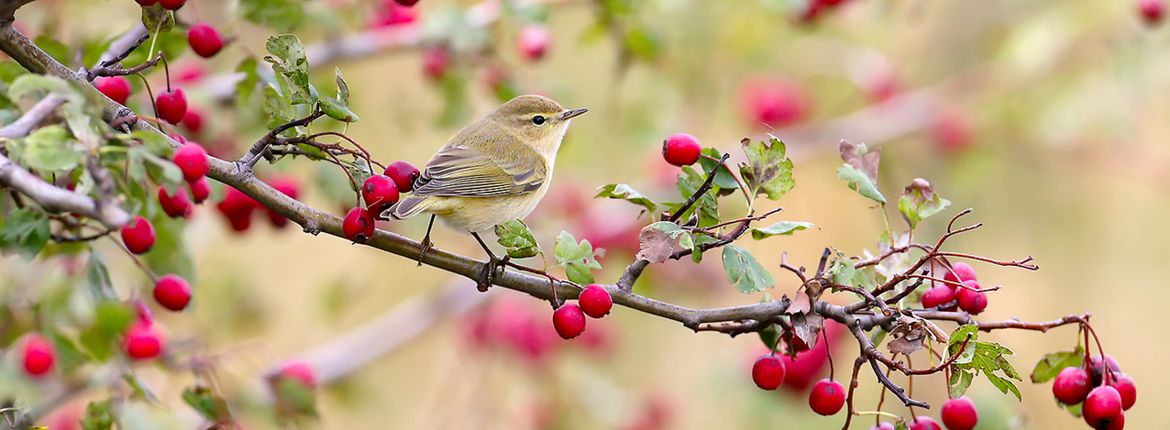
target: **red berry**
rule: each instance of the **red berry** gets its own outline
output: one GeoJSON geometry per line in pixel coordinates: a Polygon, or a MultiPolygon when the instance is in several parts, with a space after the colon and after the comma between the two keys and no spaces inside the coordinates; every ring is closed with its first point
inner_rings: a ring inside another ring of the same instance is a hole
{"type": "Polygon", "coordinates": [[[393,27],[405,25],[415,22],[418,18],[418,13],[415,9],[403,6],[394,1],[388,0],[381,1],[381,8],[376,10],[373,17],[367,27],[374,29],[386,27],[393,27]]]}
{"type": "Polygon", "coordinates": [[[828,379],[822,379],[814,385],[809,398],[809,406],[815,412],[823,416],[828,416],[836,414],[843,406],[845,402],[845,391],[843,386],[839,382],[828,379]]]}
{"type": "Polygon", "coordinates": [[[1137,395],[1135,385],[1133,379],[1126,375],[1118,373],[1115,380],[1111,381],[1110,385],[1118,391],[1122,401],[1123,410],[1128,410],[1135,404],[1137,395]]]}
{"type": "Polygon", "coordinates": [[[580,306],[586,315],[595,318],[602,318],[610,312],[613,305],[612,297],[608,291],[599,285],[594,284],[586,287],[579,295],[578,300],[580,306]]]}
{"type": "Polygon", "coordinates": [[[779,81],[753,83],[745,86],[741,93],[744,101],[745,109],[752,123],[766,127],[780,127],[796,123],[804,118],[809,104],[808,97],[800,87],[791,83],[779,81]]]}
{"type": "Polygon", "coordinates": [[[188,305],[191,299],[191,288],[185,279],[173,274],[169,274],[161,277],[156,283],[153,291],[153,295],[157,303],[161,306],[169,310],[177,312],[184,310],[188,305]]]}
{"type": "MultiPolygon", "coordinates": [[[[973,281],[977,281],[977,279],[974,268],[969,264],[962,262],[957,262],[952,264],[950,270],[944,269],[944,279],[952,282],[973,281]]],[[[959,287],[951,285],[952,290],[959,287]]]]}
{"type": "Polygon", "coordinates": [[[941,417],[944,424],[948,430],[969,430],[974,429],[978,421],[978,415],[974,403],[968,398],[964,396],[959,398],[951,399],[944,403],[941,412],[941,417]]]}
{"type": "Polygon", "coordinates": [[[1113,386],[1101,386],[1093,389],[1085,399],[1082,409],[1083,418],[1089,426],[1095,429],[1107,428],[1122,415],[1122,399],[1118,391],[1113,386]]]}
{"type": "Polygon", "coordinates": [[[1101,385],[1104,379],[1104,375],[1106,364],[1114,372],[1120,372],[1120,367],[1117,361],[1110,356],[1106,355],[1103,361],[1100,355],[1090,357],[1089,368],[1091,377],[1093,382],[1093,386],[1097,386],[1101,385]]]}
{"type": "Polygon", "coordinates": [[[194,142],[190,142],[178,148],[173,155],[172,161],[179,167],[187,181],[194,181],[204,177],[209,170],[210,166],[209,156],[203,146],[194,142]]]}
{"type": "Polygon", "coordinates": [[[933,137],[937,147],[946,153],[954,154],[961,152],[969,146],[972,142],[972,132],[970,123],[962,114],[955,112],[945,112],[938,117],[932,131],[933,137]]]}
{"type": "Polygon", "coordinates": [[[953,302],[956,294],[954,290],[948,286],[944,285],[939,285],[929,289],[922,295],[921,300],[923,308],[933,308],[953,302]]]}
{"type": "Polygon", "coordinates": [[[22,354],[22,362],[24,370],[29,376],[38,377],[45,375],[52,369],[55,361],[55,351],[53,345],[43,337],[37,334],[29,334],[24,342],[22,354]]]}
{"type": "Polygon", "coordinates": [[[670,164],[677,166],[682,166],[691,165],[699,160],[701,149],[699,142],[694,136],[684,133],[678,133],[670,136],[663,141],[662,152],[664,159],[670,164]]]}
{"type": "Polygon", "coordinates": [[[1164,7],[1163,0],[1138,0],[1138,6],[1141,15],[1146,24],[1153,25],[1158,24],[1162,19],[1164,12],[1164,7]]]}
{"type": "Polygon", "coordinates": [[[157,0],[136,0],[136,2],[142,6],[151,6],[157,3],[159,1],[157,0]]]}
{"type": "Polygon", "coordinates": [[[394,179],[397,189],[401,192],[410,192],[414,189],[414,184],[420,175],[419,169],[410,163],[403,161],[395,161],[386,167],[384,174],[394,179]]]}
{"type": "Polygon", "coordinates": [[[932,418],[924,415],[920,415],[916,417],[914,422],[909,425],[909,430],[942,430],[940,425],[932,418]]]}
{"type": "Polygon", "coordinates": [[[229,186],[224,187],[225,193],[223,200],[217,204],[217,209],[226,216],[241,215],[250,215],[253,210],[260,206],[254,199],[236,188],[229,186]]]}
{"type": "Polygon", "coordinates": [[[586,323],[585,316],[580,307],[575,304],[568,303],[563,305],[554,311],[553,318],[553,324],[556,331],[562,339],[572,339],[584,332],[586,323]]]}
{"type": "Polygon", "coordinates": [[[550,44],[551,35],[548,29],[544,25],[538,24],[528,24],[522,28],[519,33],[517,42],[522,55],[528,60],[534,61],[542,58],[546,53],[550,44]]]}
{"type": "Polygon", "coordinates": [[[370,214],[365,208],[355,207],[349,211],[343,220],[342,228],[344,236],[354,242],[359,243],[363,243],[374,236],[375,226],[374,220],[370,214]]]}
{"type": "Polygon", "coordinates": [[[183,118],[182,125],[190,132],[197,135],[202,131],[203,125],[203,116],[196,108],[189,108],[183,118]]]}
{"type": "Polygon", "coordinates": [[[187,99],[181,88],[174,88],[169,90],[164,90],[157,95],[155,101],[157,113],[158,117],[172,124],[179,124],[183,119],[187,111],[187,99]]]}
{"type": "Polygon", "coordinates": [[[752,376],[753,380],[758,387],[765,390],[774,390],[780,386],[784,379],[785,373],[785,366],[782,360],[774,354],[768,353],[758,357],[752,368],[752,376]]]}
{"type": "Polygon", "coordinates": [[[164,187],[158,188],[158,199],[163,210],[167,215],[173,218],[185,218],[190,214],[192,207],[192,203],[188,196],[187,191],[181,187],[177,188],[175,195],[169,195],[164,187]]]}
{"type": "Polygon", "coordinates": [[[158,3],[162,5],[165,9],[172,10],[177,10],[183,7],[187,0],[158,0],[158,3]]]}
{"type": "Polygon", "coordinates": [[[229,226],[233,231],[241,233],[247,231],[250,227],[252,218],[250,213],[246,214],[242,214],[228,215],[229,226]]]}
{"type": "Polygon", "coordinates": [[[141,216],[137,216],[121,228],[121,236],[125,246],[131,253],[139,255],[147,252],[153,247],[156,238],[155,231],[150,222],[141,216]]]}
{"type": "Polygon", "coordinates": [[[1110,423],[1104,430],[1124,430],[1125,424],[1125,418],[1124,412],[1120,414],[1113,420],[1110,423]]]}
{"type": "Polygon", "coordinates": [[[386,175],[373,175],[366,179],[361,189],[362,196],[370,212],[375,215],[380,214],[387,208],[399,200],[399,192],[395,180],[386,175]]]}
{"type": "Polygon", "coordinates": [[[188,42],[194,52],[199,55],[205,58],[210,58],[216,55],[224,46],[224,42],[218,31],[213,27],[207,24],[200,23],[192,26],[188,32],[188,42]]]}
{"type": "Polygon", "coordinates": [[[794,331],[789,330],[784,332],[781,337],[786,347],[786,351],[791,352],[798,353],[810,350],[809,345],[801,338],[795,335],[794,331]]]}
{"type": "Polygon", "coordinates": [[[397,4],[407,7],[411,7],[415,5],[420,1],[418,0],[395,0],[397,4]]]}
{"type": "Polygon", "coordinates": [[[446,74],[451,62],[451,55],[448,49],[444,47],[433,47],[425,50],[423,54],[423,67],[425,75],[429,78],[435,80],[441,80],[446,74]]]}
{"type": "Polygon", "coordinates": [[[1065,367],[1058,375],[1055,379],[1052,386],[1052,391],[1055,398],[1060,402],[1066,405],[1072,405],[1080,403],[1085,400],[1091,388],[1089,374],[1085,369],[1078,367],[1065,367]]]}
{"type": "MultiPolygon", "coordinates": [[[[272,179],[269,183],[274,189],[296,200],[299,194],[299,185],[297,181],[290,177],[272,179]]],[[[265,208],[270,222],[273,226],[279,229],[285,227],[289,222],[288,218],[269,208],[265,208]]]]}
{"type": "Polygon", "coordinates": [[[207,73],[205,69],[198,63],[191,63],[177,67],[177,71],[174,73],[173,78],[177,83],[195,83],[201,80],[207,73]]]}
{"type": "Polygon", "coordinates": [[[123,340],[123,346],[124,350],[129,357],[135,360],[145,360],[152,359],[160,355],[163,348],[163,343],[160,335],[149,326],[140,324],[133,324],[127,331],[123,340]]]}
{"type": "Polygon", "coordinates": [[[896,430],[896,427],[892,424],[887,422],[883,422],[879,424],[874,426],[869,430],[896,430]]]}
{"type": "MultiPolygon", "coordinates": [[[[965,288],[959,288],[955,295],[957,299],[959,307],[970,314],[975,315],[983,312],[986,308],[988,304],[988,299],[986,293],[975,291],[965,288]]],[[[979,288],[979,284],[974,281],[966,281],[963,283],[974,288],[979,288]]]]}
{"type": "Polygon", "coordinates": [[[131,93],[131,89],[129,81],[125,78],[121,76],[114,76],[112,77],[99,77],[95,80],[94,85],[101,93],[120,104],[125,105],[131,93]]]}
{"type": "Polygon", "coordinates": [[[303,385],[309,388],[315,388],[317,384],[315,373],[311,367],[307,363],[300,361],[290,361],[283,366],[279,372],[279,376],[296,380],[303,385]]]}
{"type": "Polygon", "coordinates": [[[187,184],[191,192],[191,196],[195,204],[200,204],[206,200],[210,195],[210,185],[206,178],[200,178],[187,184]]]}

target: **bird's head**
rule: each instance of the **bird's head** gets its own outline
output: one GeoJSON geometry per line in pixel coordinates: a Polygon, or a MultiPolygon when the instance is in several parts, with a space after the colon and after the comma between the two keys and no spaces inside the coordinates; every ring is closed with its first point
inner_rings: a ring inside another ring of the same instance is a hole
{"type": "Polygon", "coordinates": [[[536,95],[522,95],[512,99],[502,105],[490,114],[490,118],[498,122],[521,137],[526,143],[535,147],[543,152],[550,150],[554,151],[559,144],[572,118],[585,113],[588,109],[566,109],[555,101],[547,97],[536,95]]]}

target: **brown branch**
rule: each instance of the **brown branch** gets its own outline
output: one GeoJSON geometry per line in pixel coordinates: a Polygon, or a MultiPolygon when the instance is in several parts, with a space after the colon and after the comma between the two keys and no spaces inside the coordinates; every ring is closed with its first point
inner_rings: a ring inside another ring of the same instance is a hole
{"type": "Polygon", "coordinates": [[[681,215],[687,211],[704,195],[712,189],[714,179],[716,176],[716,172],[727,160],[731,155],[728,153],[724,153],[717,165],[712,168],[707,174],[707,178],[695,192],[685,201],[681,207],[672,214],[664,218],[665,221],[673,222],[677,222],[681,215]]]}

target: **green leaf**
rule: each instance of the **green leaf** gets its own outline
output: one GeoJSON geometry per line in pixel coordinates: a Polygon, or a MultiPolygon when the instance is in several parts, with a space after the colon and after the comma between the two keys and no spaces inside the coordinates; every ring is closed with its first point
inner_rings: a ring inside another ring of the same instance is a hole
{"type": "MultiPolygon", "coordinates": [[[[178,58],[188,49],[189,45],[185,31],[163,31],[158,33],[156,38],[152,27],[148,27],[150,30],[151,36],[125,59],[121,62],[128,67],[143,63],[157,55],[160,52],[168,59],[178,58]],[[153,52],[148,52],[152,44],[156,50],[153,52]]],[[[165,11],[169,16],[171,11],[165,11]]]]}
{"type": "Polygon", "coordinates": [[[948,389],[950,397],[955,398],[963,396],[966,392],[973,380],[974,374],[970,371],[960,369],[956,369],[951,373],[951,377],[948,381],[948,389]]]}
{"type": "Polygon", "coordinates": [[[9,60],[7,61],[0,61],[0,82],[11,84],[20,76],[28,74],[28,71],[14,61],[9,60]]]}
{"type": "Polygon", "coordinates": [[[150,6],[145,6],[141,8],[141,21],[145,28],[152,34],[156,32],[169,32],[174,26],[174,20],[171,11],[165,8],[157,2],[150,6]]]}
{"type": "Polygon", "coordinates": [[[520,220],[511,220],[502,224],[495,226],[495,232],[497,236],[497,242],[507,250],[507,255],[513,258],[528,258],[543,253],[533,234],[527,225],[520,220]]]}
{"type": "Polygon", "coordinates": [[[723,264],[728,281],[736,286],[740,292],[747,293],[762,291],[773,286],[774,282],[772,275],[747,251],[733,244],[728,244],[723,248],[722,255],[723,264]]]}
{"type": "Polygon", "coordinates": [[[335,68],[335,78],[337,89],[337,98],[340,103],[346,106],[349,106],[350,92],[348,85],[344,79],[340,68],[335,68]]]}
{"type": "Polygon", "coordinates": [[[265,25],[278,31],[290,31],[295,29],[303,23],[305,17],[304,2],[296,0],[241,0],[240,3],[245,19],[254,23],[265,25]]]}
{"type": "Polygon", "coordinates": [[[1062,351],[1045,354],[1037,363],[1031,373],[1030,378],[1033,383],[1043,383],[1053,379],[1065,368],[1070,367],[1080,367],[1084,359],[1084,350],[1078,345],[1074,350],[1068,351],[1062,351]]]}
{"type": "Polygon", "coordinates": [[[94,298],[100,300],[116,300],[117,296],[113,289],[112,282],[108,270],[100,253],[95,252],[91,252],[87,261],[86,268],[86,277],[90,287],[91,292],[94,298]]]}
{"type": "Polygon", "coordinates": [[[637,191],[627,184],[608,184],[599,188],[594,198],[602,198],[621,199],[643,207],[652,216],[656,213],[657,205],[652,199],[637,191]]]}
{"type": "Polygon", "coordinates": [[[1079,418],[1082,416],[1082,412],[1083,402],[1072,405],[1065,405],[1057,401],[1057,406],[1064,409],[1068,412],[1074,417],[1079,418]]]}
{"type": "Polygon", "coordinates": [[[63,64],[72,64],[73,62],[71,49],[63,43],[54,39],[50,36],[46,34],[35,36],[34,42],[37,46],[59,62],[63,64]]]}
{"type": "Polygon", "coordinates": [[[294,113],[292,107],[292,102],[272,85],[265,85],[263,92],[264,97],[263,110],[268,119],[266,126],[269,129],[274,129],[293,120],[294,113]]]}
{"type": "Polygon", "coordinates": [[[1022,401],[1022,396],[1018,388],[1014,383],[1007,379],[998,376],[991,372],[983,372],[984,376],[998,389],[1005,394],[1011,392],[1017,399],[1022,401]]]}
{"type": "Polygon", "coordinates": [[[873,182],[865,174],[849,164],[843,164],[837,171],[837,176],[847,182],[849,188],[858,192],[863,196],[884,205],[887,201],[885,197],[878,190],[873,182]]]}
{"type": "Polygon", "coordinates": [[[770,324],[764,329],[759,331],[758,333],[763,344],[771,350],[776,352],[776,346],[780,339],[780,330],[776,324],[770,324]]]}
{"type": "Polygon", "coordinates": [[[693,233],[692,236],[693,244],[691,257],[694,263],[701,263],[703,256],[702,247],[711,244],[718,242],[718,240],[708,235],[700,233],[693,233]]]}
{"type": "Polygon", "coordinates": [[[626,50],[635,57],[644,61],[652,61],[658,58],[661,51],[661,37],[657,34],[644,27],[632,27],[625,34],[624,42],[626,50]]]}
{"type": "Polygon", "coordinates": [[[182,234],[187,225],[187,220],[182,218],[170,218],[160,210],[156,210],[150,220],[156,231],[156,241],[150,252],[140,257],[155,273],[172,273],[183,277],[194,285],[197,281],[195,268],[191,256],[186,247],[187,242],[182,234]]]}
{"type": "MultiPolygon", "coordinates": [[[[716,175],[713,183],[721,189],[733,190],[738,189],[739,185],[728,166],[726,164],[716,171],[716,175]]],[[[704,172],[710,172],[719,164],[719,160],[723,156],[722,152],[714,148],[708,147],[702,149],[701,154],[707,157],[699,157],[699,163],[704,172]]]]}
{"type": "Polygon", "coordinates": [[[786,155],[786,145],[778,138],[769,134],[768,142],[745,139],[741,141],[747,159],[747,163],[741,163],[740,168],[741,177],[749,189],[751,195],[755,196],[763,194],[772,200],[778,200],[795,186],[795,181],[792,174],[793,162],[786,155]]]}
{"type": "Polygon", "coordinates": [[[350,123],[358,121],[360,118],[348,107],[338,100],[330,97],[323,97],[318,99],[321,108],[324,113],[331,118],[343,122],[350,123]]]}
{"type": "Polygon", "coordinates": [[[56,365],[60,372],[64,373],[68,373],[88,362],[89,357],[82,353],[76,343],[60,332],[54,332],[51,336],[54,346],[56,354],[56,365]]]}
{"type": "Polygon", "coordinates": [[[198,386],[185,388],[182,393],[182,397],[183,401],[194,409],[203,417],[207,420],[213,422],[221,422],[225,419],[230,417],[230,412],[226,400],[214,394],[208,387],[197,385],[198,386]]]}
{"type": "Polygon", "coordinates": [[[260,78],[258,74],[258,61],[253,57],[247,57],[239,63],[234,71],[244,76],[237,82],[235,88],[235,104],[238,109],[245,109],[253,105],[253,98],[260,82],[260,78]]]}
{"type": "Polygon", "coordinates": [[[591,272],[592,269],[602,269],[601,265],[595,258],[592,246],[588,240],[582,240],[578,242],[572,234],[562,231],[555,240],[554,253],[557,265],[563,267],[570,281],[582,285],[593,283],[594,279],[591,272]]]}
{"type": "MultiPolygon", "coordinates": [[[[699,198],[692,207],[678,217],[679,221],[684,221],[697,211],[699,218],[698,226],[702,227],[715,225],[720,222],[717,196],[718,190],[715,186],[699,198]]],[[[707,176],[698,172],[690,166],[683,166],[677,182],[677,188],[684,201],[697,192],[705,181],[707,176]]],[[[676,212],[680,210],[683,203],[672,204],[671,211],[676,212]]]]}
{"type": "Polygon", "coordinates": [[[82,331],[79,339],[82,346],[94,357],[101,362],[109,359],[112,355],[116,341],[135,318],[133,309],[123,302],[111,301],[98,302],[95,308],[94,319],[91,325],[82,331]]]}
{"type": "Polygon", "coordinates": [[[760,240],[773,236],[780,235],[790,235],[797,231],[815,227],[812,223],[807,222],[783,221],[767,227],[761,228],[753,228],[751,231],[753,239],[760,240]]]}
{"type": "Polygon", "coordinates": [[[913,230],[922,220],[939,212],[949,206],[950,201],[943,198],[934,191],[930,183],[923,179],[919,178],[913,181],[911,185],[906,187],[904,194],[899,199],[899,211],[913,230]]]}
{"type": "Polygon", "coordinates": [[[954,363],[959,364],[964,364],[971,363],[974,358],[976,350],[978,335],[978,326],[971,324],[967,324],[959,327],[952,332],[948,341],[948,357],[955,354],[960,354],[954,363]],[[970,336],[966,346],[960,352],[960,347],[963,346],[964,340],[970,336]]]}
{"type": "Polygon", "coordinates": [[[263,58],[271,64],[283,95],[293,104],[303,104],[312,102],[317,99],[311,94],[309,74],[309,66],[304,48],[300,41],[294,34],[282,34],[268,38],[266,48],[270,55],[263,58]]]}
{"type": "Polygon", "coordinates": [[[278,402],[282,409],[300,415],[313,416],[317,415],[315,404],[314,390],[294,378],[288,377],[279,377],[276,381],[276,390],[278,402]]]}
{"type": "Polygon", "coordinates": [[[0,250],[17,253],[25,258],[30,259],[40,252],[49,241],[51,232],[48,218],[44,212],[33,208],[21,208],[8,213],[0,222],[0,250]]]}
{"type": "Polygon", "coordinates": [[[56,172],[68,170],[78,166],[84,158],[83,153],[65,128],[59,125],[50,125],[36,130],[22,140],[20,144],[20,163],[29,168],[45,172],[56,172]]]}
{"type": "Polygon", "coordinates": [[[111,409],[111,404],[109,399],[102,401],[92,401],[87,405],[85,414],[80,423],[83,430],[112,430],[114,422],[114,415],[111,409]]]}

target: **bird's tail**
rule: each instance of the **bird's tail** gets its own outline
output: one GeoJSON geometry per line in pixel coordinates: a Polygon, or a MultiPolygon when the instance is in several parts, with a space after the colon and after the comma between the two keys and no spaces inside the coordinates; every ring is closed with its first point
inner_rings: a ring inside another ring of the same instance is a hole
{"type": "Polygon", "coordinates": [[[397,203],[386,209],[380,216],[384,219],[406,219],[424,211],[436,201],[429,196],[405,196],[397,203]]]}

